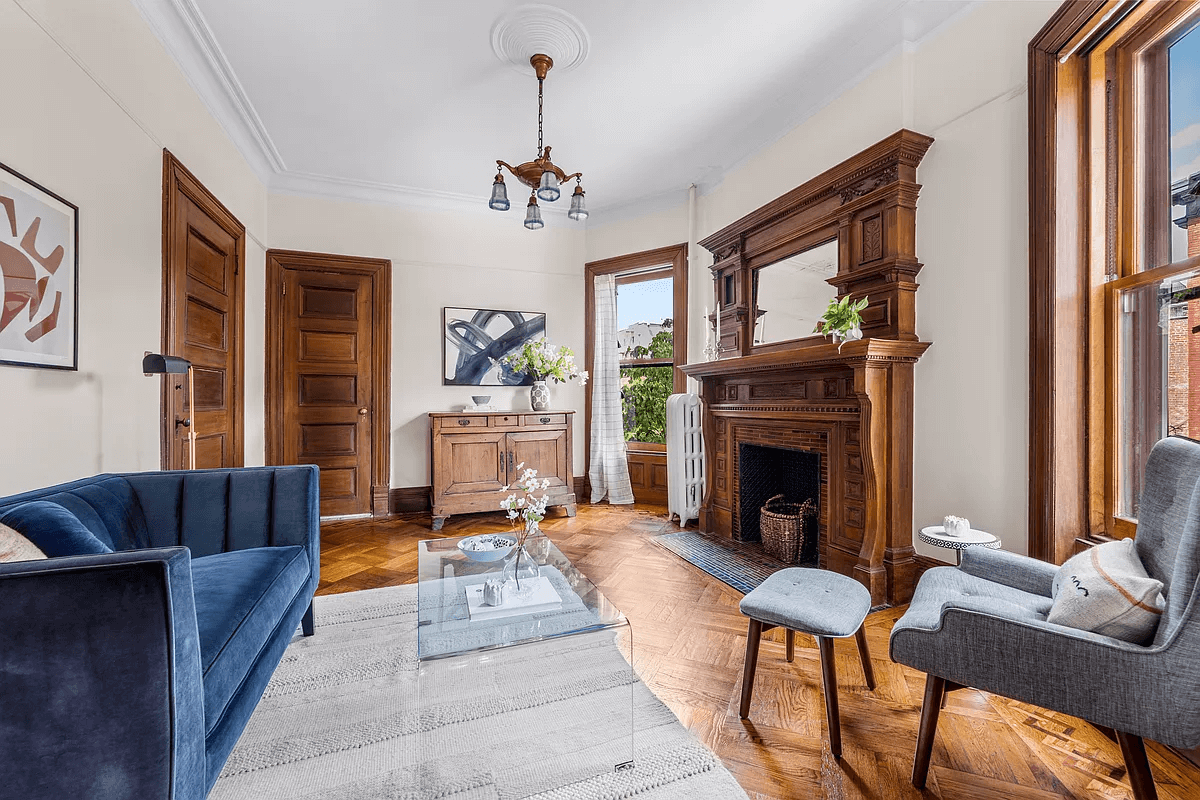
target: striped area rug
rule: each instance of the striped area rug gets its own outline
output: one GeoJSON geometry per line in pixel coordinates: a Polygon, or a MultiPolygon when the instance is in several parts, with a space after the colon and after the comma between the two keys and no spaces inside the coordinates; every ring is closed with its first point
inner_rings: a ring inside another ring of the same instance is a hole
{"type": "Polygon", "coordinates": [[[719,539],[695,532],[685,531],[654,536],[654,543],[668,550],[721,581],[745,594],[757,587],[770,575],[779,570],[792,566],[817,567],[816,563],[796,565],[789,565],[775,559],[765,553],[760,545],[736,542],[723,537],[719,539]]]}

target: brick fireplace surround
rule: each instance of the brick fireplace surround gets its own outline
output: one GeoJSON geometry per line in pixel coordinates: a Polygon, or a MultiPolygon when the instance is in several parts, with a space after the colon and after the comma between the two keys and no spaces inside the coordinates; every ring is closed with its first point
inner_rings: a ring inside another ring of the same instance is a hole
{"type": "Polygon", "coordinates": [[[870,590],[873,604],[901,604],[911,599],[916,573],[912,535],[913,366],[931,343],[919,341],[916,332],[916,277],[922,267],[915,254],[916,168],[933,139],[904,129],[699,242],[714,255],[713,274],[722,332],[720,357],[716,361],[687,364],[681,370],[701,382],[707,483],[700,521],[701,530],[736,538],[757,538],[757,531],[740,531],[738,456],[740,443],[809,451],[820,455],[819,552],[821,566],[856,578],[870,590]],[[753,343],[755,270],[832,239],[838,240],[838,273],[827,280],[840,296],[870,299],[862,314],[864,339],[838,346],[818,336],[771,344],[753,343]]]}

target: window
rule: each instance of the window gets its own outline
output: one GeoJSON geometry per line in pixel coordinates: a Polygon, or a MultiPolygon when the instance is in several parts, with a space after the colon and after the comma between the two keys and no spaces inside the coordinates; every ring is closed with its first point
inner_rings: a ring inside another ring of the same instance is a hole
{"type": "Polygon", "coordinates": [[[621,387],[623,420],[626,441],[665,445],[666,425],[665,411],[667,398],[674,392],[674,337],[673,278],[669,266],[663,270],[617,277],[618,350],[621,354],[621,387]]]}
{"type": "Polygon", "coordinates": [[[1074,540],[1134,535],[1144,466],[1152,446],[1166,435],[1200,435],[1200,153],[1200,2],[1139,3],[1121,0],[1066,3],[1031,44],[1030,90],[1031,274],[1031,553],[1060,562],[1074,550],[1074,540]]]}

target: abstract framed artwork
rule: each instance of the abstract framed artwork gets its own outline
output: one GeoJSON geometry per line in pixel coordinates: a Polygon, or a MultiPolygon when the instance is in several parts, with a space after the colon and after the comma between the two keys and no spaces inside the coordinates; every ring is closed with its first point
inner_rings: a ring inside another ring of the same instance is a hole
{"type": "Polygon", "coordinates": [[[511,386],[532,385],[532,379],[524,373],[513,371],[499,362],[504,357],[519,350],[525,343],[545,335],[545,313],[447,307],[443,310],[444,352],[444,385],[485,386],[511,386]]]}
{"type": "Polygon", "coordinates": [[[70,370],[78,370],[78,207],[0,163],[0,280],[3,290],[3,304],[0,308],[0,364],[70,370]]]}

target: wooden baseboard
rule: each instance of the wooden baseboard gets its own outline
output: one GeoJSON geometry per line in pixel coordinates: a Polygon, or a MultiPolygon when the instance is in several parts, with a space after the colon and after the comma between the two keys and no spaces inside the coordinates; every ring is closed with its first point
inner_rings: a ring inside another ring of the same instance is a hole
{"type": "Polygon", "coordinates": [[[373,517],[381,517],[386,516],[390,513],[391,505],[391,493],[388,486],[384,485],[380,486],[372,486],[371,511],[373,517]]]}
{"type": "Polygon", "coordinates": [[[431,486],[415,486],[413,487],[401,487],[391,489],[389,496],[389,505],[390,513],[422,513],[430,511],[431,486]]]}
{"type": "Polygon", "coordinates": [[[931,568],[945,566],[953,566],[953,564],[928,556],[920,554],[914,554],[914,561],[916,565],[916,573],[914,580],[919,579],[922,574],[927,570],[931,568]]]}

